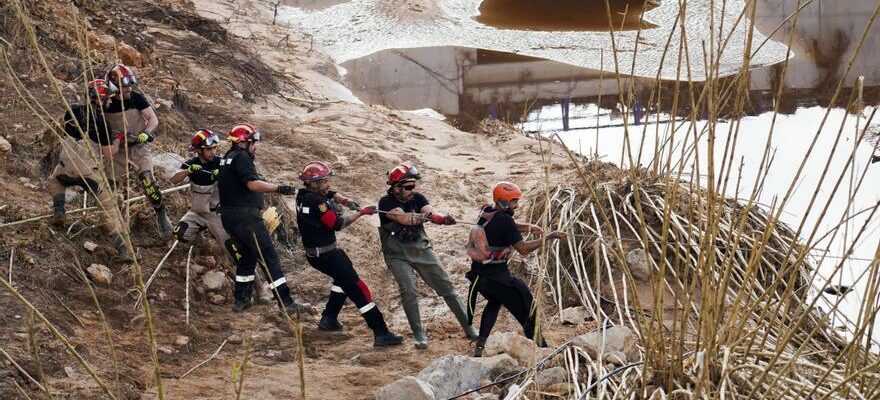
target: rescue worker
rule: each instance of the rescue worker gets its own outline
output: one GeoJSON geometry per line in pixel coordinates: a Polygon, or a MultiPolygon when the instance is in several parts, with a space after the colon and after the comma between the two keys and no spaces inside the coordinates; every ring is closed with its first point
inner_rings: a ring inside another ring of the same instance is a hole
{"type": "Polygon", "coordinates": [[[256,266],[259,261],[262,270],[268,270],[270,276],[269,287],[281,307],[290,314],[294,314],[309,310],[310,305],[296,303],[292,297],[281,267],[280,259],[272,241],[270,234],[262,218],[261,211],[264,206],[264,193],[279,193],[283,195],[294,195],[296,190],[291,186],[273,184],[266,181],[257,172],[253,161],[256,155],[257,147],[262,135],[254,126],[248,123],[239,123],[229,131],[228,139],[232,144],[220,163],[218,183],[220,205],[218,211],[221,217],[222,225],[233,241],[232,254],[239,254],[235,277],[233,310],[237,312],[243,311],[253,303],[252,290],[256,266]]]}
{"type": "Polygon", "coordinates": [[[365,282],[361,280],[345,252],[337,246],[335,232],[347,227],[362,216],[372,215],[376,213],[376,206],[360,208],[357,203],[331,190],[330,177],[334,175],[328,163],[313,161],[306,165],[299,177],[305,187],[298,190],[296,198],[297,221],[308,263],[316,269],[332,278],[330,295],[318,325],[319,329],[327,331],[338,331],[344,327],[338,320],[338,315],[347,299],[351,299],[374,334],[374,346],[396,345],[402,343],[404,337],[391,333],[365,282]],[[340,205],[344,205],[357,212],[352,215],[343,217],[340,205]]]}
{"type": "Polygon", "coordinates": [[[425,349],[428,345],[428,339],[422,325],[418,302],[418,294],[415,278],[416,272],[438,295],[442,296],[469,338],[475,339],[478,334],[470,324],[464,307],[447,273],[434,253],[423,226],[426,221],[442,225],[452,225],[456,223],[453,217],[440,214],[434,210],[425,196],[416,191],[416,182],[420,177],[417,168],[406,162],[394,167],[388,174],[388,193],[379,200],[380,221],[379,234],[385,261],[398,284],[403,308],[413,334],[415,349],[425,349]]]}
{"type": "Polygon", "coordinates": [[[114,155],[112,171],[108,170],[108,176],[112,176],[116,185],[123,188],[127,180],[128,164],[133,164],[145,195],[156,212],[160,236],[164,240],[170,240],[172,236],[172,228],[162,200],[162,195],[154,177],[151,152],[154,133],[159,124],[158,118],[146,95],[132,89],[138,82],[133,70],[122,64],[118,64],[107,72],[105,79],[120,88],[122,96],[116,96],[109,104],[106,113],[114,134],[114,155]]]}
{"type": "Polygon", "coordinates": [[[118,93],[118,89],[111,83],[103,79],[96,79],[88,83],[89,104],[85,105],[73,104],[65,114],[63,126],[65,135],[61,137],[61,149],[59,162],[53,170],[48,183],[48,189],[52,193],[53,207],[52,224],[63,225],[65,218],[65,192],[67,187],[78,186],[97,198],[106,216],[106,225],[114,239],[117,261],[131,261],[131,255],[122,235],[123,221],[115,202],[112,192],[101,184],[101,172],[98,167],[106,165],[112,160],[112,136],[109,124],[103,116],[109,98],[118,93]],[[86,135],[89,140],[82,140],[86,135]]]}
{"type": "MultiPolygon", "coordinates": [[[[492,191],[494,206],[487,206],[483,208],[476,226],[472,229],[468,244],[468,253],[472,260],[471,270],[465,275],[470,282],[468,294],[468,319],[471,320],[476,306],[476,293],[481,294],[487,301],[481,317],[480,327],[474,355],[480,357],[488,337],[495,323],[501,307],[506,307],[521,325],[527,338],[534,339],[541,347],[546,345],[541,337],[536,334],[536,315],[534,311],[533,297],[527,285],[521,280],[511,275],[507,265],[514,249],[524,256],[542,247],[543,230],[535,225],[518,223],[513,219],[514,211],[518,208],[522,192],[518,186],[509,182],[497,182],[492,191]],[[523,240],[523,233],[530,233],[540,238],[527,241],[523,240]]],[[[546,235],[545,243],[552,239],[565,238],[565,232],[555,231],[546,235]]]]}
{"type": "MultiPolygon", "coordinates": [[[[220,142],[219,136],[214,132],[206,129],[199,129],[192,134],[190,147],[197,155],[183,163],[178,171],[170,179],[173,184],[179,184],[188,178],[190,182],[190,190],[192,194],[190,208],[176,225],[174,229],[175,238],[184,244],[197,238],[200,232],[207,229],[217,242],[224,247],[234,264],[238,264],[238,259],[234,251],[233,242],[223,227],[217,208],[219,204],[219,192],[217,188],[217,179],[219,175],[220,158],[215,154],[220,142]]],[[[262,285],[257,285],[260,299],[270,300],[273,295],[262,285]]]]}

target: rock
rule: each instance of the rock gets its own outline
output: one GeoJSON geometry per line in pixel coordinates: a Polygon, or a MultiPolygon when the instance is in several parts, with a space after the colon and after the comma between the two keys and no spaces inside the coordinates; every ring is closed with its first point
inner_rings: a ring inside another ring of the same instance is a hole
{"type": "Polygon", "coordinates": [[[471,393],[461,398],[464,400],[498,400],[499,396],[495,394],[491,393],[471,393]]]}
{"type": "Polygon", "coordinates": [[[177,172],[180,166],[185,160],[183,157],[175,153],[167,152],[152,156],[152,161],[154,168],[162,172],[163,175],[167,176],[171,176],[177,172]]]}
{"type": "Polygon", "coordinates": [[[173,102],[170,100],[168,100],[160,98],[155,98],[154,101],[155,104],[157,109],[167,109],[169,110],[173,108],[173,102]]]}
{"type": "Polygon", "coordinates": [[[94,243],[89,241],[85,241],[83,244],[83,247],[90,252],[94,252],[98,247],[98,245],[94,243]]]}
{"type": "Polygon", "coordinates": [[[25,183],[23,186],[26,188],[33,190],[37,190],[38,188],[39,187],[34,184],[30,183],[25,183]]]}
{"type": "Polygon", "coordinates": [[[157,350],[162,353],[164,354],[168,354],[169,355],[174,353],[175,351],[174,349],[168,346],[160,345],[161,346],[157,346],[157,350]]]}
{"type": "Polygon", "coordinates": [[[31,180],[30,178],[24,177],[19,177],[18,180],[20,183],[25,184],[30,182],[31,180]]]}
{"type": "Polygon", "coordinates": [[[87,269],[91,277],[95,282],[106,285],[110,285],[113,275],[111,271],[107,266],[100,264],[91,264],[87,269]]]}
{"type": "Polygon", "coordinates": [[[108,34],[105,34],[97,36],[97,44],[103,47],[113,47],[115,44],[115,38],[112,36],[108,34]]]}
{"type": "Polygon", "coordinates": [[[239,345],[243,343],[243,338],[240,336],[236,334],[231,334],[227,339],[227,343],[235,345],[239,345]]]}
{"type": "Polygon", "coordinates": [[[646,254],[643,249],[634,249],[627,254],[626,259],[631,274],[635,280],[644,281],[648,281],[650,278],[650,269],[646,254]]]}
{"type": "Polygon", "coordinates": [[[483,354],[486,356],[492,356],[497,354],[506,353],[512,357],[522,366],[533,365],[535,361],[535,356],[537,348],[536,344],[531,340],[517,333],[509,332],[499,332],[491,335],[487,340],[483,354]]]}
{"type": "Polygon", "coordinates": [[[375,400],[434,400],[436,398],[433,388],[430,384],[412,376],[408,376],[399,379],[377,390],[375,394],[375,400]]]}
{"type": "Polygon", "coordinates": [[[124,42],[120,42],[117,47],[117,52],[118,56],[122,63],[130,66],[134,66],[139,67],[143,66],[143,58],[142,54],[133,47],[124,42]]]}
{"type": "Polygon", "coordinates": [[[565,369],[557,366],[539,371],[535,377],[535,383],[541,387],[545,387],[560,383],[566,382],[569,378],[565,369]]]}
{"type": "Polygon", "coordinates": [[[480,386],[480,382],[493,376],[500,370],[510,370],[516,368],[516,361],[507,354],[502,354],[494,357],[476,358],[460,355],[446,355],[432,362],[418,374],[417,378],[431,385],[434,389],[434,393],[437,398],[448,398],[480,386]]]}
{"type": "Polygon", "coordinates": [[[232,93],[233,97],[240,99],[243,99],[243,94],[237,91],[233,91],[232,93]]]}
{"type": "Polygon", "coordinates": [[[200,256],[195,258],[195,262],[204,266],[209,269],[213,269],[217,267],[217,261],[215,257],[213,256],[207,255],[209,256],[200,256]]]}
{"type": "Polygon", "coordinates": [[[594,314],[591,310],[583,306],[579,306],[567,308],[562,310],[560,314],[560,321],[564,324],[576,325],[584,321],[589,320],[595,319],[594,314]]]}
{"type": "Polygon", "coordinates": [[[74,378],[75,374],[75,370],[71,367],[69,366],[65,366],[64,369],[65,373],[68,377],[69,378],[74,378]]]}
{"type": "Polygon", "coordinates": [[[9,141],[2,137],[0,137],[0,152],[5,153],[10,152],[11,150],[11,145],[9,141]]]}
{"type": "Polygon", "coordinates": [[[567,383],[557,383],[552,385],[551,385],[545,389],[546,393],[552,394],[557,396],[555,397],[564,397],[568,394],[572,392],[572,386],[567,383]]]}
{"type": "Polygon", "coordinates": [[[175,338],[174,344],[178,346],[185,346],[189,344],[190,340],[189,336],[180,335],[175,338]]]}
{"type": "Polygon", "coordinates": [[[190,264],[191,274],[192,274],[196,276],[201,275],[206,269],[206,267],[196,263],[192,263],[190,264]]]}
{"type": "Polygon", "coordinates": [[[599,330],[575,337],[572,341],[574,345],[584,348],[592,357],[598,357],[600,353],[620,352],[625,354],[627,360],[636,360],[639,356],[636,337],[630,329],[622,326],[615,326],[605,330],[603,338],[603,330],[599,330]]]}
{"type": "Polygon", "coordinates": [[[616,351],[612,351],[605,354],[603,360],[605,362],[617,366],[622,366],[627,364],[627,356],[622,352],[616,351]]]}
{"type": "Polygon", "coordinates": [[[217,270],[213,270],[205,273],[201,278],[202,283],[208,291],[214,291],[218,290],[222,288],[226,282],[226,277],[225,273],[217,270]]]}
{"type": "Polygon", "coordinates": [[[208,297],[208,301],[213,304],[217,305],[221,305],[225,303],[226,298],[222,295],[218,294],[212,294],[208,297]]]}

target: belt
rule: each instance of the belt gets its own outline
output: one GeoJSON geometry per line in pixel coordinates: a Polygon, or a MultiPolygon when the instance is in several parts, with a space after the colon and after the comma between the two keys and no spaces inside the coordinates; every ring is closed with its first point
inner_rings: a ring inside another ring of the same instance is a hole
{"type": "Polygon", "coordinates": [[[311,257],[313,258],[318,257],[322,254],[329,253],[337,248],[336,244],[335,242],[328,245],[320,247],[305,248],[305,252],[307,257],[311,257]]]}

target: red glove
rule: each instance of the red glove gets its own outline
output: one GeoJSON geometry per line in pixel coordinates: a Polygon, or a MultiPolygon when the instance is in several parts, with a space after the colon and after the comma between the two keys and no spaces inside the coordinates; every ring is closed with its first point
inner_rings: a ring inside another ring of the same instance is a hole
{"type": "Polygon", "coordinates": [[[443,224],[446,225],[452,225],[456,224],[456,220],[450,215],[448,215],[443,218],[443,224]]]}
{"type": "Polygon", "coordinates": [[[442,225],[444,222],[445,218],[444,216],[437,213],[429,212],[431,213],[427,213],[426,218],[435,224],[442,225]]]}
{"type": "Polygon", "coordinates": [[[362,216],[367,215],[371,215],[376,214],[378,210],[376,206],[369,206],[363,208],[359,210],[359,214],[362,216]]]}

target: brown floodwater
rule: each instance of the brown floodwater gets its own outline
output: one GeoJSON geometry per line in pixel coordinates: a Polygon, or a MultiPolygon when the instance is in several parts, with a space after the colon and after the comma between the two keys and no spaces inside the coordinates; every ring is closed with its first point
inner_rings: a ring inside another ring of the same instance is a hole
{"type": "Polygon", "coordinates": [[[656,6],[658,0],[608,0],[611,14],[610,22],[605,0],[484,0],[479,7],[480,15],[475,18],[480,23],[498,28],[543,31],[609,31],[613,25],[613,31],[645,29],[652,28],[656,26],[641,19],[642,12],[656,6]]]}

